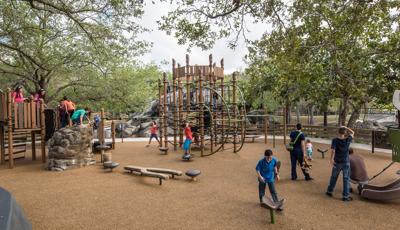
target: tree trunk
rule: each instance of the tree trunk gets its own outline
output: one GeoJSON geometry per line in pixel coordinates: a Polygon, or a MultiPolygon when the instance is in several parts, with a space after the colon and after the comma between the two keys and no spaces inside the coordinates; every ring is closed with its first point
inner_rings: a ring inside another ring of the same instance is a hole
{"type": "Polygon", "coordinates": [[[311,105],[310,110],[310,118],[309,123],[310,125],[314,125],[314,105],[311,105]]]}
{"type": "Polygon", "coordinates": [[[328,113],[329,112],[325,111],[323,113],[323,126],[326,126],[324,127],[328,126],[328,113]]]}
{"type": "Polygon", "coordinates": [[[356,107],[353,107],[353,111],[350,117],[348,122],[347,127],[354,128],[354,126],[356,122],[359,118],[361,110],[362,105],[358,105],[357,103],[356,107]]]}
{"type": "Polygon", "coordinates": [[[348,97],[343,97],[341,103],[340,102],[339,119],[339,126],[343,126],[347,123],[346,122],[348,111],[348,97]]]}
{"type": "Polygon", "coordinates": [[[291,119],[291,115],[290,104],[288,103],[286,103],[286,110],[285,108],[286,114],[286,123],[289,124],[290,124],[291,119]]]}
{"type": "Polygon", "coordinates": [[[297,123],[300,123],[300,112],[299,105],[297,105],[296,108],[296,117],[297,123]]]}

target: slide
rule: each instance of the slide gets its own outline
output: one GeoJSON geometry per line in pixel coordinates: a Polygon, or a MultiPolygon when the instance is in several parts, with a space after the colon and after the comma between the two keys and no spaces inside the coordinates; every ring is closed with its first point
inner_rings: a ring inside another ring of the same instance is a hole
{"type": "Polygon", "coordinates": [[[368,184],[363,186],[362,190],[361,191],[361,197],[372,200],[377,200],[384,201],[389,200],[400,199],[400,178],[398,178],[398,179],[386,185],[382,186],[370,185],[368,184]]]}

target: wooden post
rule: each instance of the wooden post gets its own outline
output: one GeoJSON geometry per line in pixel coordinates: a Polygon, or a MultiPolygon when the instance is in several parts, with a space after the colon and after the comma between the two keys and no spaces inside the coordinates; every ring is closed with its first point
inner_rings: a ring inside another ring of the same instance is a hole
{"type": "MultiPolygon", "coordinates": [[[[209,92],[210,106],[210,115],[212,120],[214,120],[215,116],[214,115],[213,102],[214,92],[213,94],[214,84],[213,73],[212,58],[212,54],[210,54],[209,57],[209,74],[210,88],[209,92]]],[[[210,135],[210,151],[213,152],[214,144],[214,128],[215,128],[214,124],[210,124],[209,130],[211,130],[210,135]]]]}
{"type": "Polygon", "coordinates": [[[268,116],[268,112],[266,107],[264,104],[264,133],[265,137],[264,142],[266,145],[268,141],[268,122],[269,124],[268,116]]]}
{"type": "Polygon", "coordinates": [[[45,142],[46,144],[45,137],[45,113],[44,106],[44,102],[41,98],[40,105],[40,121],[41,121],[40,125],[41,143],[41,149],[42,163],[45,163],[46,161],[46,147],[45,142]]]}
{"type": "Polygon", "coordinates": [[[100,144],[103,145],[105,144],[105,129],[104,114],[104,109],[101,109],[101,116],[100,114],[101,118],[100,123],[101,131],[102,135],[101,136],[100,135],[101,139],[99,139],[100,144]]]}
{"type": "MultiPolygon", "coordinates": [[[[224,114],[224,107],[222,101],[221,102],[221,140],[220,140],[222,143],[222,149],[224,149],[225,136],[225,131],[224,114]]],[[[225,95],[224,90],[225,92],[224,83],[224,79],[222,76],[221,81],[220,87],[221,89],[221,96],[224,101],[225,99],[225,95]]],[[[224,67],[224,59],[221,59],[220,63],[222,70],[224,67]]]]}
{"type": "Polygon", "coordinates": [[[158,83],[159,99],[158,113],[159,121],[159,131],[160,143],[160,147],[163,147],[163,134],[162,130],[163,128],[162,111],[162,98],[161,94],[162,94],[161,88],[162,88],[161,84],[161,80],[159,79],[158,78],[158,83]]]}
{"type": "Polygon", "coordinates": [[[112,143],[112,149],[115,149],[115,124],[114,119],[111,124],[111,129],[112,143]]]}
{"type": "Polygon", "coordinates": [[[236,99],[236,72],[234,72],[232,76],[232,101],[233,113],[233,117],[234,123],[233,121],[234,127],[234,147],[234,152],[236,152],[237,148],[237,127],[236,104],[237,106],[236,99]]]}
{"type": "Polygon", "coordinates": [[[165,72],[164,71],[163,76],[164,97],[163,104],[163,123],[164,131],[163,129],[164,135],[164,146],[167,147],[168,147],[168,132],[167,127],[168,129],[167,118],[167,77],[165,72]]]}
{"type": "Polygon", "coordinates": [[[35,131],[31,131],[31,144],[32,156],[32,160],[36,160],[36,153],[35,138],[35,131]]]}
{"type": "MultiPolygon", "coordinates": [[[[5,143],[4,138],[5,140],[5,132],[4,125],[6,125],[2,122],[4,121],[0,121],[0,163],[1,165],[5,163],[5,143]]],[[[6,109],[5,107],[1,107],[3,108],[3,113],[6,113],[6,109]]]]}
{"type": "Polygon", "coordinates": [[[201,144],[200,148],[201,152],[201,156],[205,155],[204,154],[204,107],[203,88],[203,78],[202,74],[203,74],[200,70],[199,72],[199,107],[200,131],[200,138],[201,144]]]}
{"type": "Polygon", "coordinates": [[[12,117],[12,96],[11,89],[8,89],[7,104],[8,111],[7,116],[8,134],[8,149],[9,163],[9,167],[11,170],[14,166],[13,146],[13,139],[12,132],[13,134],[12,117]]]}
{"type": "Polygon", "coordinates": [[[177,140],[177,133],[178,129],[177,125],[178,119],[177,109],[176,100],[176,81],[175,64],[176,64],[174,58],[172,61],[172,65],[173,83],[173,121],[173,140],[174,150],[177,150],[178,145],[177,140]]]}
{"type": "MultiPolygon", "coordinates": [[[[183,144],[183,132],[182,128],[183,122],[183,88],[182,83],[181,76],[178,76],[178,105],[179,103],[178,112],[178,121],[179,139],[179,146],[180,148],[183,144]]],[[[186,71],[188,71],[187,69],[186,71]]]]}
{"type": "MultiPolygon", "coordinates": [[[[191,99],[190,92],[190,82],[189,67],[190,69],[189,62],[189,56],[190,55],[186,54],[186,110],[189,114],[190,110],[190,103],[191,99]]],[[[193,74],[192,78],[195,78],[193,77],[197,74],[193,74]]]]}

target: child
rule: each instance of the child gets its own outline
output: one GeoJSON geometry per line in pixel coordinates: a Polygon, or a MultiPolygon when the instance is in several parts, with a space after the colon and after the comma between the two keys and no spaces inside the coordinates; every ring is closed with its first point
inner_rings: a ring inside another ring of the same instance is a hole
{"type": "Polygon", "coordinates": [[[17,86],[13,92],[12,95],[12,102],[15,103],[23,103],[25,99],[23,95],[23,90],[21,86],[17,86]]]}
{"type": "Polygon", "coordinates": [[[73,125],[78,125],[82,126],[84,117],[90,124],[91,122],[89,118],[90,114],[89,116],[90,111],[89,108],[84,108],[86,109],[79,109],[75,111],[71,117],[71,121],[73,122],[73,125]]]}
{"type": "MultiPolygon", "coordinates": [[[[272,197],[273,202],[279,202],[278,197],[275,188],[275,177],[278,182],[279,178],[279,177],[277,165],[277,159],[272,156],[273,154],[272,150],[268,149],[267,149],[264,154],[264,158],[261,159],[258,163],[256,167],[257,175],[258,175],[259,187],[259,196],[260,204],[262,204],[262,200],[265,194],[266,185],[268,185],[268,187],[272,197]]],[[[283,209],[279,208],[278,210],[280,211],[283,209]]]]}
{"type": "Polygon", "coordinates": [[[187,122],[184,129],[184,133],[186,138],[183,145],[184,153],[183,157],[182,158],[186,159],[190,159],[191,156],[189,152],[190,150],[190,146],[192,142],[193,136],[192,138],[192,133],[191,129],[190,124],[191,123],[187,122]]]}
{"type": "Polygon", "coordinates": [[[342,201],[353,201],[352,197],[350,197],[349,192],[350,163],[349,156],[349,148],[351,143],[354,136],[354,131],[346,127],[340,127],[338,131],[338,137],[333,139],[331,147],[332,152],[330,161],[333,166],[332,173],[326,195],[331,196],[335,187],[339,173],[342,171],[343,177],[343,196],[342,201]]]}
{"type": "Polygon", "coordinates": [[[150,129],[150,137],[148,145],[145,146],[148,147],[149,147],[153,138],[155,138],[159,144],[160,146],[160,142],[157,135],[157,125],[155,121],[153,121],[150,129]]]}
{"type": "Polygon", "coordinates": [[[312,161],[313,150],[313,146],[310,139],[307,139],[306,142],[306,147],[307,159],[311,161],[312,161]]]}

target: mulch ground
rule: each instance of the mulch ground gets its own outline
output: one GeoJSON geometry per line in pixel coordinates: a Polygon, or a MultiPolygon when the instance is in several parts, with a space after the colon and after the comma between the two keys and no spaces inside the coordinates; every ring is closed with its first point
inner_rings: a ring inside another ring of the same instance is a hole
{"type": "MultiPolygon", "coordinates": [[[[44,171],[40,159],[34,163],[28,159],[17,160],[15,169],[10,170],[4,165],[0,167],[0,185],[12,193],[33,225],[33,229],[256,229],[399,229],[398,220],[400,213],[400,200],[385,203],[363,200],[354,193],[354,202],[341,202],[342,183],[340,178],[333,198],[326,197],[325,193],[331,170],[328,160],[329,156],[324,159],[316,152],[311,174],[316,179],[307,183],[299,173],[299,181],[290,181],[290,166],[289,157],[282,144],[278,144],[273,153],[282,161],[281,179],[276,185],[279,197],[286,199],[284,211],[276,214],[276,225],[270,224],[269,212],[259,206],[255,165],[269,146],[260,142],[248,143],[237,155],[228,150],[205,158],[197,157],[188,163],[180,160],[181,151],[171,152],[167,155],[160,155],[156,145],[146,148],[145,143],[137,142],[118,144],[113,153],[113,160],[122,165],[111,173],[103,170],[100,164],[61,172],[44,171]],[[124,173],[123,166],[128,164],[141,166],[169,168],[184,171],[193,168],[201,169],[202,173],[196,182],[190,181],[186,176],[166,181],[159,187],[157,179],[137,176],[124,173]]],[[[378,172],[392,160],[388,154],[372,154],[366,151],[356,150],[356,154],[361,154],[365,159],[370,176],[378,172]]],[[[382,184],[400,177],[394,173],[400,168],[398,163],[375,180],[374,184],[382,184]]],[[[315,149],[319,147],[328,148],[328,146],[314,144],[315,149]]]]}

